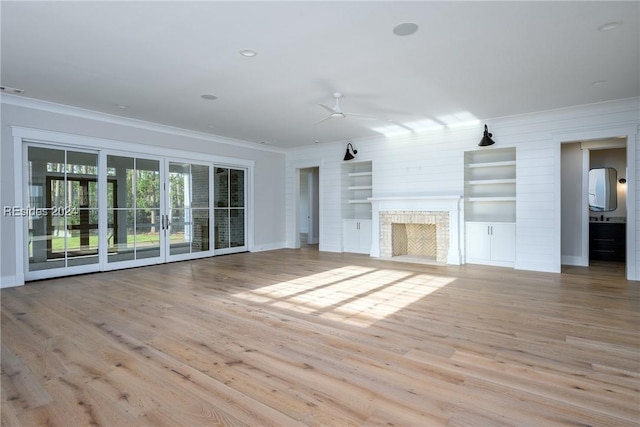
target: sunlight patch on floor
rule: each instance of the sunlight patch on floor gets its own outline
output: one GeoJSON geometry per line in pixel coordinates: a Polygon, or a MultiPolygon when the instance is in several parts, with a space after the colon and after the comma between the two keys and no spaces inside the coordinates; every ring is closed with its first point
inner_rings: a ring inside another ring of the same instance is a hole
{"type": "Polygon", "coordinates": [[[314,314],[324,318],[364,327],[393,314],[452,282],[456,278],[385,269],[378,269],[355,266],[349,266],[323,272],[235,294],[239,298],[308,314],[314,314]]]}

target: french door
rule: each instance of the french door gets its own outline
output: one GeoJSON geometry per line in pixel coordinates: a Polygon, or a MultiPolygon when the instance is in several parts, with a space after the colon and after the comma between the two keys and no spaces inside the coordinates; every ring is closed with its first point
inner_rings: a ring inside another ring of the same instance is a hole
{"type": "Polygon", "coordinates": [[[167,189],[166,213],[163,219],[167,237],[168,260],[179,260],[192,258],[197,254],[212,254],[211,239],[211,223],[212,219],[210,202],[211,176],[211,166],[186,162],[168,161],[167,165],[168,175],[165,185],[167,189]]]}
{"type": "Polygon", "coordinates": [[[246,174],[244,169],[216,166],[214,179],[215,249],[215,254],[224,254],[242,251],[246,250],[246,204],[245,200],[246,174]]]}
{"type": "Polygon", "coordinates": [[[244,169],[216,166],[210,163],[92,151],[38,146],[27,145],[26,177],[28,198],[28,219],[25,226],[26,254],[25,276],[28,280],[182,260],[246,250],[246,182],[244,169]]]}
{"type": "Polygon", "coordinates": [[[98,227],[98,152],[58,149],[30,146],[27,150],[27,160],[26,179],[28,194],[25,212],[15,212],[25,218],[25,234],[27,258],[26,272],[34,278],[40,278],[49,276],[48,270],[65,269],[75,272],[95,271],[99,266],[98,227]]]}

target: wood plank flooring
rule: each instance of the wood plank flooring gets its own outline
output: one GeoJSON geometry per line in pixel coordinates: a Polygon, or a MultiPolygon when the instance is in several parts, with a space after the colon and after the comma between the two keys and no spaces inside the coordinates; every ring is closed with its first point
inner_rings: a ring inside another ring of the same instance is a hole
{"type": "Polygon", "coordinates": [[[361,255],[320,253],[313,250],[280,250],[251,254],[240,254],[164,265],[36,282],[1,292],[1,420],[3,426],[205,426],[216,425],[281,426],[315,425],[462,426],[640,426],[640,283],[625,281],[620,267],[567,268],[559,275],[481,266],[434,266],[375,260],[361,255]]]}

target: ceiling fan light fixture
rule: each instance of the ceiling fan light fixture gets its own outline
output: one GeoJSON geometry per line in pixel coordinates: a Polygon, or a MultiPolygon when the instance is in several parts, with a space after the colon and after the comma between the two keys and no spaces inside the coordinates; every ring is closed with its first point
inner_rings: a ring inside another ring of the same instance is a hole
{"type": "Polygon", "coordinates": [[[492,140],[492,133],[489,133],[488,128],[488,127],[485,123],[484,128],[484,133],[482,138],[479,144],[477,145],[482,146],[489,146],[494,144],[496,142],[492,140]]]}
{"type": "Polygon", "coordinates": [[[257,54],[257,52],[251,49],[245,48],[239,51],[240,54],[245,57],[255,57],[257,54]]]}

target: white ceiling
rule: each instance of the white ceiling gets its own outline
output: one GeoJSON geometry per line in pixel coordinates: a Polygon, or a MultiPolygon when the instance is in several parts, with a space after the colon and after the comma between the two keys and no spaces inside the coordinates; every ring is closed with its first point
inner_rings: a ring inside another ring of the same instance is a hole
{"type": "Polygon", "coordinates": [[[1,2],[1,85],[24,89],[24,96],[207,133],[285,148],[379,135],[390,120],[416,128],[415,122],[426,120],[445,125],[448,115],[456,120],[487,119],[631,97],[640,96],[640,2],[479,2],[408,2],[362,1],[340,2],[58,2],[1,2]],[[342,109],[375,116],[381,120],[334,119],[311,125],[329,114],[317,104],[334,105],[332,92],[343,91],[342,109]],[[402,22],[415,22],[420,28],[413,36],[394,36],[393,27],[402,22]],[[249,47],[258,53],[253,59],[241,56],[238,51],[249,47]],[[621,23],[614,29],[600,32],[599,27],[612,21],[621,23]],[[201,94],[214,94],[217,100],[202,100],[201,94]]]}

